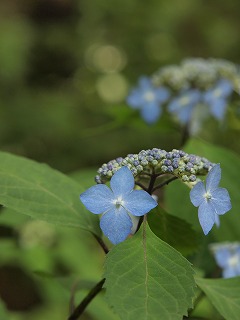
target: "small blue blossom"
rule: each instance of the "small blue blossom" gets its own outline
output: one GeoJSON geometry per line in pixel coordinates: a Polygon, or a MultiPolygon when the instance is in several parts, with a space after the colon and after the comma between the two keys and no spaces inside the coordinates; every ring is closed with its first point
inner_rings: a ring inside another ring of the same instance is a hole
{"type": "Polygon", "coordinates": [[[223,188],[218,187],[221,177],[221,169],[219,163],[210,170],[207,176],[206,181],[206,188],[202,181],[198,182],[192,189],[190,193],[190,199],[194,206],[198,207],[198,216],[203,231],[206,236],[212,228],[215,222],[218,227],[220,223],[219,216],[224,214],[231,209],[231,203],[229,195],[227,190],[223,188]]]}
{"type": "Polygon", "coordinates": [[[199,90],[195,89],[192,89],[188,90],[183,90],[178,97],[175,98],[170,102],[168,106],[168,110],[170,113],[174,113],[182,124],[186,124],[190,121],[192,116],[192,112],[194,108],[200,101],[200,99],[201,95],[199,90]]]}
{"type": "Polygon", "coordinates": [[[203,96],[203,100],[210,108],[210,113],[218,120],[223,120],[223,119],[225,115],[228,101],[228,97],[230,96],[233,91],[233,86],[231,82],[225,79],[220,79],[214,87],[205,92],[203,96]]]}
{"type": "Polygon", "coordinates": [[[226,278],[240,276],[240,243],[226,243],[224,244],[216,244],[212,245],[212,249],[215,259],[217,263],[222,269],[223,277],[226,278]]]}
{"type": "Polygon", "coordinates": [[[103,232],[113,244],[117,244],[125,240],[132,230],[133,222],[131,215],[138,217],[147,213],[152,209],[157,206],[157,202],[144,190],[134,190],[135,181],[132,173],[128,168],[124,166],[113,175],[110,181],[111,189],[104,184],[100,184],[93,186],[80,195],[80,199],[88,210],[95,214],[103,214],[100,221],[100,226],[103,232]]]}
{"type": "Polygon", "coordinates": [[[170,94],[168,89],[164,87],[154,87],[150,79],[146,77],[141,77],[139,81],[139,86],[133,89],[130,94],[127,98],[127,103],[134,109],[139,109],[142,117],[148,124],[152,124],[156,122],[160,118],[162,111],[161,105],[168,100],[170,94]]]}

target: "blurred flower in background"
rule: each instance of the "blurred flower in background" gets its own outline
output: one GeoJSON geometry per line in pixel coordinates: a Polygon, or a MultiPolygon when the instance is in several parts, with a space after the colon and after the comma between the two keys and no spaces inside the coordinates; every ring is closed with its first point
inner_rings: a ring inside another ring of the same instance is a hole
{"type": "Polygon", "coordinates": [[[236,242],[232,243],[226,242],[227,243],[210,244],[210,249],[213,253],[217,264],[222,270],[222,274],[224,278],[229,278],[233,277],[240,276],[240,243],[236,242]]]}
{"type": "Polygon", "coordinates": [[[201,95],[199,90],[195,89],[191,89],[189,90],[184,90],[175,98],[169,103],[167,108],[169,112],[175,114],[180,123],[185,124],[186,124],[191,120],[192,116],[193,109],[200,101],[201,95]]]}
{"type": "Polygon", "coordinates": [[[225,115],[228,103],[228,99],[231,94],[232,94],[233,90],[233,86],[231,82],[228,80],[222,79],[218,81],[214,87],[206,91],[203,97],[204,102],[210,107],[210,113],[218,120],[223,120],[225,115]]]}
{"type": "Polygon", "coordinates": [[[134,109],[140,109],[141,116],[148,124],[152,124],[156,122],[160,117],[162,113],[162,104],[167,101],[170,95],[169,90],[163,86],[159,87],[155,87],[151,82],[150,78],[144,77],[139,78],[139,86],[133,89],[132,90],[127,98],[127,103],[134,109]]]}
{"type": "Polygon", "coordinates": [[[171,65],[163,67],[150,77],[141,77],[138,86],[132,90],[127,98],[127,104],[134,109],[140,109],[141,115],[145,122],[149,124],[157,122],[161,115],[166,109],[180,124],[188,127],[188,134],[195,135],[201,131],[203,124],[211,115],[219,122],[223,122],[226,116],[228,106],[230,106],[236,97],[233,95],[234,91],[238,92],[239,88],[239,80],[240,76],[239,67],[235,64],[226,60],[218,59],[191,58],[181,61],[180,65],[171,65]]]}

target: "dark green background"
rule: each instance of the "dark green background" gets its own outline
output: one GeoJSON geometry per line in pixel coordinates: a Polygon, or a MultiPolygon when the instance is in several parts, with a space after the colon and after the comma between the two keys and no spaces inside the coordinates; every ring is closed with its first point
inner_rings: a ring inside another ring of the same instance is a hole
{"type": "MultiPolygon", "coordinates": [[[[69,172],[86,166],[99,166],[104,162],[121,155],[138,151],[145,148],[156,147],[171,149],[179,146],[180,136],[177,128],[172,129],[164,119],[151,130],[141,120],[128,118],[128,108],[123,104],[127,93],[141,75],[150,75],[164,65],[175,64],[188,57],[223,58],[239,64],[240,50],[240,21],[239,17],[240,7],[239,1],[161,0],[140,1],[132,0],[111,1],[97,0],[90,1],[52,0],[14,0],[0,2],[0,143],[1,149],[45,162],[62,171],[69,172]]],[[[229,140],[223,135],[218,141],[229,145],[229,140]]],[[[238,149],[233,142],[233,149],[238,149]]]]}

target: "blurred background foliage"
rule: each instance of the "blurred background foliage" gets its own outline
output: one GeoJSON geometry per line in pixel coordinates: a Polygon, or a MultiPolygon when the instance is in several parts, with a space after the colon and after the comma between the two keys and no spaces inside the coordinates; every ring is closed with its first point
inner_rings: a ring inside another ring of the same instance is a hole
{"type": "Polygon", "coordinates": [[[161,122],[163,134],[157,135],[154,126],[151,131],[140,119],[128,117],[131,113],[124,103],[128,92],[142,74],[150,75],[164,65],[177,64],[186,57],[223,58],[239,64],[240,38],[239,2],[235,0],[227,1],[181,1],[152,0],[147,3],[134,0],[129,1],[77,0],[11,0],[0,3],[0,139],[1,149],[46,162],[58,169],[65,172],[76,170],[87,165],[94,166],[118,156],[154,146],[168,149],[179,146],[179,132],[161,122]]]}
{"type": "MultiPolygon", "coordinates": [[[[91,0],[12,0],[0,2],[0,149],[47,163],[66,174],[88,167],[97,167],[111,159],[148,148],[157,147],[168,150],[181,147],[181,134],[178,127],[169,126],[169,118],[164,119],[150,128],[133,112],[125,104],[126,96],[141,74],[150,75],[163,66],[178,63],[187,57],[222,58],[240,64],[240,54],[240,2],[236,0],[223,1],[183,0],[151,0],[147,2],[134,0],[91,0]]],[[[74,274],[81,280],[98,281],[102,273],[103,252],[97,250],[94,241],[86,234],[82,235],[79,231],[42,225],[4,209],[0,212],[0,281],[1,293],[9,309],[16,310],[9,315],[0,306],[1,319],[61,319],[69,301],[69,291],[74,282],[74,274]],[[29,280],[30,293],[20,306],[9,297],[21,297],[29,280]],[[9,282],[23,282],[22,290],[17,291],[16,286],[4,291],[9,282]],[[37,305],[37,311],[23,312],[37,305]],[[71,276],[67,281],[65,275],[71,276]]],[[[236,126],[219,131],[214,121],[208,124],[203,136],[216,144],[226,146],[239,154],[239,122],[235,119],[236,126]]],[[[114,315],[101,302],[101,296],[90,307],[85,319],[114,319],[114,315]]],[[[77,177],[89,186],[90,171],[77,177]]],[[[91,284],[85,283],[81,287],[88,289],[91,284]]]]}

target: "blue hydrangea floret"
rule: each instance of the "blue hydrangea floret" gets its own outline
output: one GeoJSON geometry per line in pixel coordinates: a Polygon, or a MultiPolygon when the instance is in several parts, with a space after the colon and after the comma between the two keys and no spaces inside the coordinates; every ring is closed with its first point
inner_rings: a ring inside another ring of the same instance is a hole
{"type": "Polygon", "coordinates": [[[152,84],[151,80],[147,77],[141,77],[139,81],[139,86],[132,90],[127,98],[127,102],[129,106],[130,106],[134,109],[139,109],[142,117],[148,124],[152,124],[156,122],[160,118],[162,111],[161,105],[168,100],[170,94],[168,89],[162,86],[160,87],[156,87],[152,84]]]}
{"type": "Polygon", "coordinates": [[[229,278],[233,277],[240,276],[240,243],[236,242],[232,243],[229,243],[225,242],[227,243],[212,244],[210,248],[213,252],[216,262],[218,265],[222,270],[222,274],[224,278],[229,278]]]}
{"type": "Polygon", "coordinates": [[[216,164],[209,172],[206,178],[206,187],[202,181],[198,182],[190,191],[190,199],[194,206],[198,207],[198,217],[203,231],[206,236],[212,228],[215,223],[218,227],[220,223],[219,216],[224,214],[231,209],[231,203],[228,191],[224,188],[221,188],[218,186],[221,178],[221,169],[219,164],[216,164]]]}
{"type": "Polygon", "coordinates": [[[113,175],[110,181],[110,188],[104,184],[99,184],[91,187],[80,195],[80,199],[88,210],[95,214],[102,214],[100,222],[100,226],[103,232],[113,244],[117,244],[125,240],[131,232],[133,225],[131,215],[137,217],[142,216],[147,213],[152,209],[157,206],[157,202],[144,190],[134,190],[134,186],[135,184],[132,172],[125,166],[124,166],[113,175]]]}
{"type": "Polygon", "coordinates": [[[228,97],[232,94],[233,90],[233,86],[231,82],[230,81],[225,79],[220,79],[214,87],[208,90],[204,93],[203,99],[206,104],[209,105],[210,109],[210,113],[218,120],[223,120],[225,115],[228,103],[228,97]]]}
{"type": "Polygon", "coordinates": [[[183,124],[187,124],[190,120],[192,116],[192,112],[195,106],[200,102],[201,94],[199,90],[195,89],[187,89],[189,90],[184,90],[175,98],[169,103],[167,108],[169,112],[175,114],[180,122],[183,124]]]}

